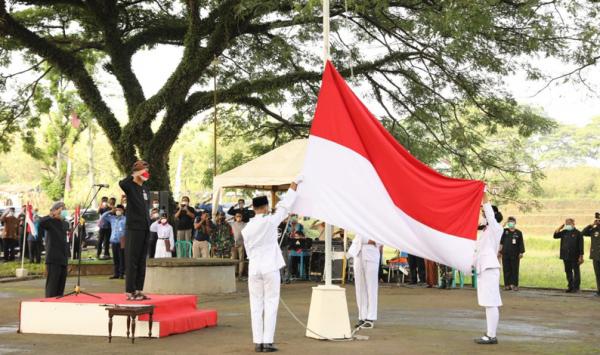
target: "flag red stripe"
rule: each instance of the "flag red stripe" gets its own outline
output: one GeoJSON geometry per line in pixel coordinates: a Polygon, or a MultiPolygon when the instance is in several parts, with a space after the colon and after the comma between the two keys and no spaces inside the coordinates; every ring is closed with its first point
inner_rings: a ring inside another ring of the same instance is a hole
{"type": "Polygon", "coordinates": [[[395,205],[411,217],[435,229],[448,234],[475,240],[480,203],[483,195],[484,183],[480,181],[449,178],[440,174],[415,158],[403,147],[394,138],[368,110],[352,91],[332,64],[328,62],[323,77],[323,81],[311,130],[311,134],[334,142],[344,146],[365,157],[373,165],[395,205]]]}

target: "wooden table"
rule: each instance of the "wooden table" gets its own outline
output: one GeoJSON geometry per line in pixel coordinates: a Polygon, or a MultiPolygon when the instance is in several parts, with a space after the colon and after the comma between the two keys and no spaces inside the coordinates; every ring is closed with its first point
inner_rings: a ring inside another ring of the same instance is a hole
{"type": "Polygon", "coordinates": [[[108,340],[110,344],[112,338],[113,316],[127,316],[127,338],[129,338],[130,330],[131,327],[131,334],[132,344],[134,343],[135,337],[135,331],[136,317],[146,314],[149,314],[149,333],[148,337],[152,338],[152,329],[153,319],[154,305],[141,305],[137,304],[127,305],[116,305],[116,304],[105,308],[108,312],[109,320],[108,327],[109,331],[108,340]]]}

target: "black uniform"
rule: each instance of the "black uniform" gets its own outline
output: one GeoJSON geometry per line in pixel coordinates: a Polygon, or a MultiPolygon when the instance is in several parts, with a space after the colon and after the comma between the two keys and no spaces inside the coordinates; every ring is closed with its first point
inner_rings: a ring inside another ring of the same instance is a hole
{"type": "Polygon", "coordinates": [[[519,286],[519,275],[520,259],[519,255],[524,253],[525,251],[523,236],[521,231],[517,229],[511,230],[507,228],[502,235],[500,243],[502,246],[502,257],[504,280],[504,285],[507,286],[511,285],[515,286],[519,286]]]}
{"type": "Polygon", "coordinates": [[[600,294],[600,226],[596,225],[589,225],[582,230],[582,235],[591,237],[590,257],[593,261],[594,271],[595,272],[598,294],[600,294]]]}
{"type": "Polygon", "coordinates": [[[46,261],[47,275],[45,297],[50,297],[63,296],[66,282],[69,247],[67,240],[68,223],[62,220],[46,216],[41,219],[39,228],[45,230],[46,246],[46,261]]]}
{"type": "Polygon", "coordinates": [[[408,259],[409,266],[411,279],[411,284],[416,284],[417,282],[424,283],[425,281],[425,263],[423,258],[409,254],[407,259],[408,259]],[[416,280],[418,275],[418,281],[416,280]]]}
{"type": "Polygon", "coordinates": [[[250,219],[254,217],[255,216],[255,212],[254,211],[249,209],[250,208],[240,208],[235,206],[240,206],[238,205],[230,207],[230,208],[227,213],[233,216],[238,213],[241,213],[242,217],[242,221],[245,223],[248,223],[250,219]]]}
{"type": "MultiPolygon", "coordinates": [[[[110,258],[110,244],[111,228],[110,223],[106,223],[103,227],[99,229],[98,235],[97,254],[97,258],[99,259],[103,249],[105,258],[110,258]]],[[[100,216],[111,209],[109,206],[104,208],[99,208],[98,212],[100,216]]]]}
{"type": "Polygon", "coordinates": [[[583,255],[583,235],[579,230],[573,229],[572,231],[564,230],[554,233],[554,239],[561,239],[560,248],[560,259],[562,259],[564,263],[565,271],[568,283],[568,289],[576,291],[580,289],[580,272],[579,257],[583,255]]]}
{"type": "Polygon", "coordinates": [[[126,222],[125,256],[126,288],[126,292],[131,293],[143,290],[146,267],[146,259],[148,251],[150,218],[149,213],[149,191],[145,183],[141,186],[135,183],[132,176],[129,176],[119,182],[120,187],[125,193],[127,197],[126,222]]]}

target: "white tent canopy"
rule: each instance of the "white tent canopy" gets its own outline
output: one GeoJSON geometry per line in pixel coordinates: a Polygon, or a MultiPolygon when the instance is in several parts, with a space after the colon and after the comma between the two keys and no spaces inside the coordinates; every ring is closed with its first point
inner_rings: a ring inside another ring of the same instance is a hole
{"type": "Polygon", "coordinates": [[[231,188],[252,189],[261,190],[267,190],[272,192],[272,199],[276,191],[286,190],[291,182],[298,176],[303,166],[306,148],[308,141],[307,139],[298,139],[290,142],[267,153],[253,160],[215,177],[213,181],[213,213],[216,213],[224,188],[231,188]]]}

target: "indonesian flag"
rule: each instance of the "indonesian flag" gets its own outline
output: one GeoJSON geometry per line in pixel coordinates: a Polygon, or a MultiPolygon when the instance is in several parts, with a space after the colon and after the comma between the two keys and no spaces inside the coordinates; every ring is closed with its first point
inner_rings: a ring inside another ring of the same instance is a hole
{"type": "Polygon", "coordinates": [[[77,205],[75,209],[73,219],[73,223],[74,229],[77,229],[77,227],[79,224],[81,209],[80,210],[80,205],[77,205]]]}
{"type": "Polygon", "coordinates": [[[351,90],[329,61],[326,66],[310,134],[303,170],[304,180],[300,185],[298,199],[294,207],[294,212],[320,219],[391,247],[453,267],[465,272],[470,272],[475,248],[480,207],[485,185],[480,181],[449,178],[440,174],[416,159],[394,139],[351,90]]]}
{"type": "Polygon", "coordinates": [[[37,237],[37,232],[33,219],[33,210],[32,206],[29,202],[26,206],[26,218],[27,232],[34,236],[35,237],[37,237]]]}

